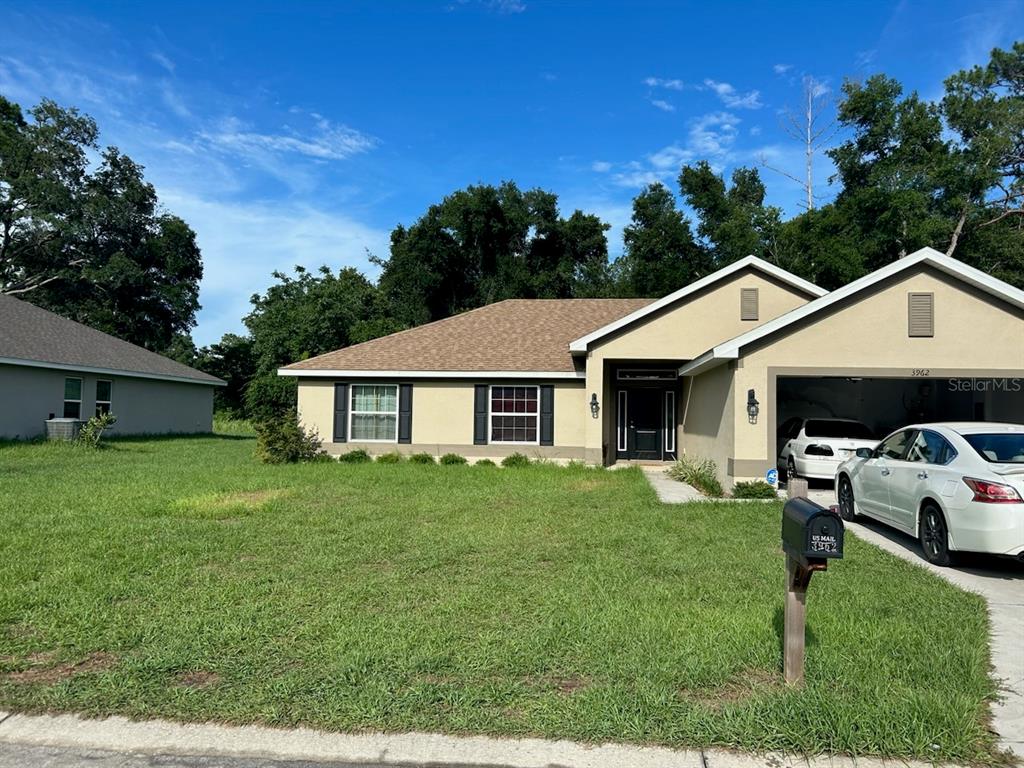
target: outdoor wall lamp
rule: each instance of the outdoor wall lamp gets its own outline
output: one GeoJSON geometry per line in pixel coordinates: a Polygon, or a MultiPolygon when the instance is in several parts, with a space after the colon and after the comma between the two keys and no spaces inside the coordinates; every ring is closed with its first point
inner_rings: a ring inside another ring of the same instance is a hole
{"type": "Polygon", "coordinates": [[[597,395],[596,393],[592,393],[589,405],[590,405],[590,410],[593,418],[598,418],[599,414],[600,407],[597,395]]]}
{"type": "Polygon", "coordinates": [[[749,389],[748,392],[746,408],[747,410],[749,424],[756,424],[757,422],[759,411],[759,403],[755,396],[755,389],[749,389]]]}

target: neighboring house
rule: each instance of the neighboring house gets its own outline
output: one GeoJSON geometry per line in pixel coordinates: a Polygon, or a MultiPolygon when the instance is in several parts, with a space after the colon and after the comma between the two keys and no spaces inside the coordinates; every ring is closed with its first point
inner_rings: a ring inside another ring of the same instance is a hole
{"type": "Polygon", "coordinates": [[[107,410],[117,415],[116,434],[211,432],[212,428],[213,388],[225,384],[219,379],[11,296],[0,296],[0,439],[31,438],[43,434],[48,417],[86,419],[107,410]]]}
{"type": "Polygon", "coordinates": [[[400,450],[499,458],[515,451],[535,456],[610,464],[625,460],[670,461],[683,453],[715,459],[724,481],[762,477],[777,464],[777,426],[796,415],[860,419],[881,434],[904,423],[930,418],[1024,420],[1024,358],[1024,292],[936,251],[925,248],[831,293],[757,258],[748,257],[658,300],[510,300],[283,367],[279,374],[298,377],[298,407],[303,424],[316,430],[333,454],[361,447],[372,453],[400,450]]]}

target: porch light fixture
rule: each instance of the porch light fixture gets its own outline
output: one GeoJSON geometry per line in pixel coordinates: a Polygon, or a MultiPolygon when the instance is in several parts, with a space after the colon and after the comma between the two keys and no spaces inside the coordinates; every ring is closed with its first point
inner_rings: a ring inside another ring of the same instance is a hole
{"type": "Polygon", "coordinates": [[[600,407],[599,403],[598,398],[596,393],[592,393],[589,405],[590,405],[590,410],[593,418],[598,419],[600,407]]]}
{"type": "Polygon", "coordinates": [[[749,423],[756,424],[757,422],[759,411],[759,403],[755,396],[755,390],[749,388],[746,407],[748,416],[749,423]]]}

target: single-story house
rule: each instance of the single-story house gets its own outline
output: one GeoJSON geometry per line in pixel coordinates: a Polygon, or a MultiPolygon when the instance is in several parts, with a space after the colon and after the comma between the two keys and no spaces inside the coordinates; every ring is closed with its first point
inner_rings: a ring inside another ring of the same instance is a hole
{"type": "Polygon", "coordinates": [[[298,409],[303,424],[319,433],[329,451],[460,453],[469,457],[500,458],[513,452],[561,460],[574,459],[608,465],[623,461],[671,461],[683,453],[715,460],[723,482],[764,477],[777,464],[778,427],[795,415],[861,419],[880,435],[905,423],[927,419],[981,419],[1024,421],[1024,291],[927,247],[830,293],[759,258],[747,257],[659,299],[510,300],[285,366],[278,373],[298,378],[298,409]]]}
{"type": "Polygon", "coordinates": [[[66,418],[84,420],[103,412],[112,412],[118,418],[113,430],[118,434],[200,433],[212,431],[213,388],[225,384],[219,379],[11,296],[0,295],[0,428],[0,439],[26,439],[44,434],[46,420],[66,418]]]}

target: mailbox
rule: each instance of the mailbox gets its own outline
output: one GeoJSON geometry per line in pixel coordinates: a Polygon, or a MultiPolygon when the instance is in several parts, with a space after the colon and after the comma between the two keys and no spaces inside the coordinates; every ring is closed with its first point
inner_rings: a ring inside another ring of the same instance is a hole
{"type": "Polygon", "coordinates": [[[843,558],[844,522],[835,509],[827,509],[804,498],[798,497],[790,500],[784,505],[782,527],[782,543],[784,551],[804,568],[823,569],[827,559],[843,558]]]}

